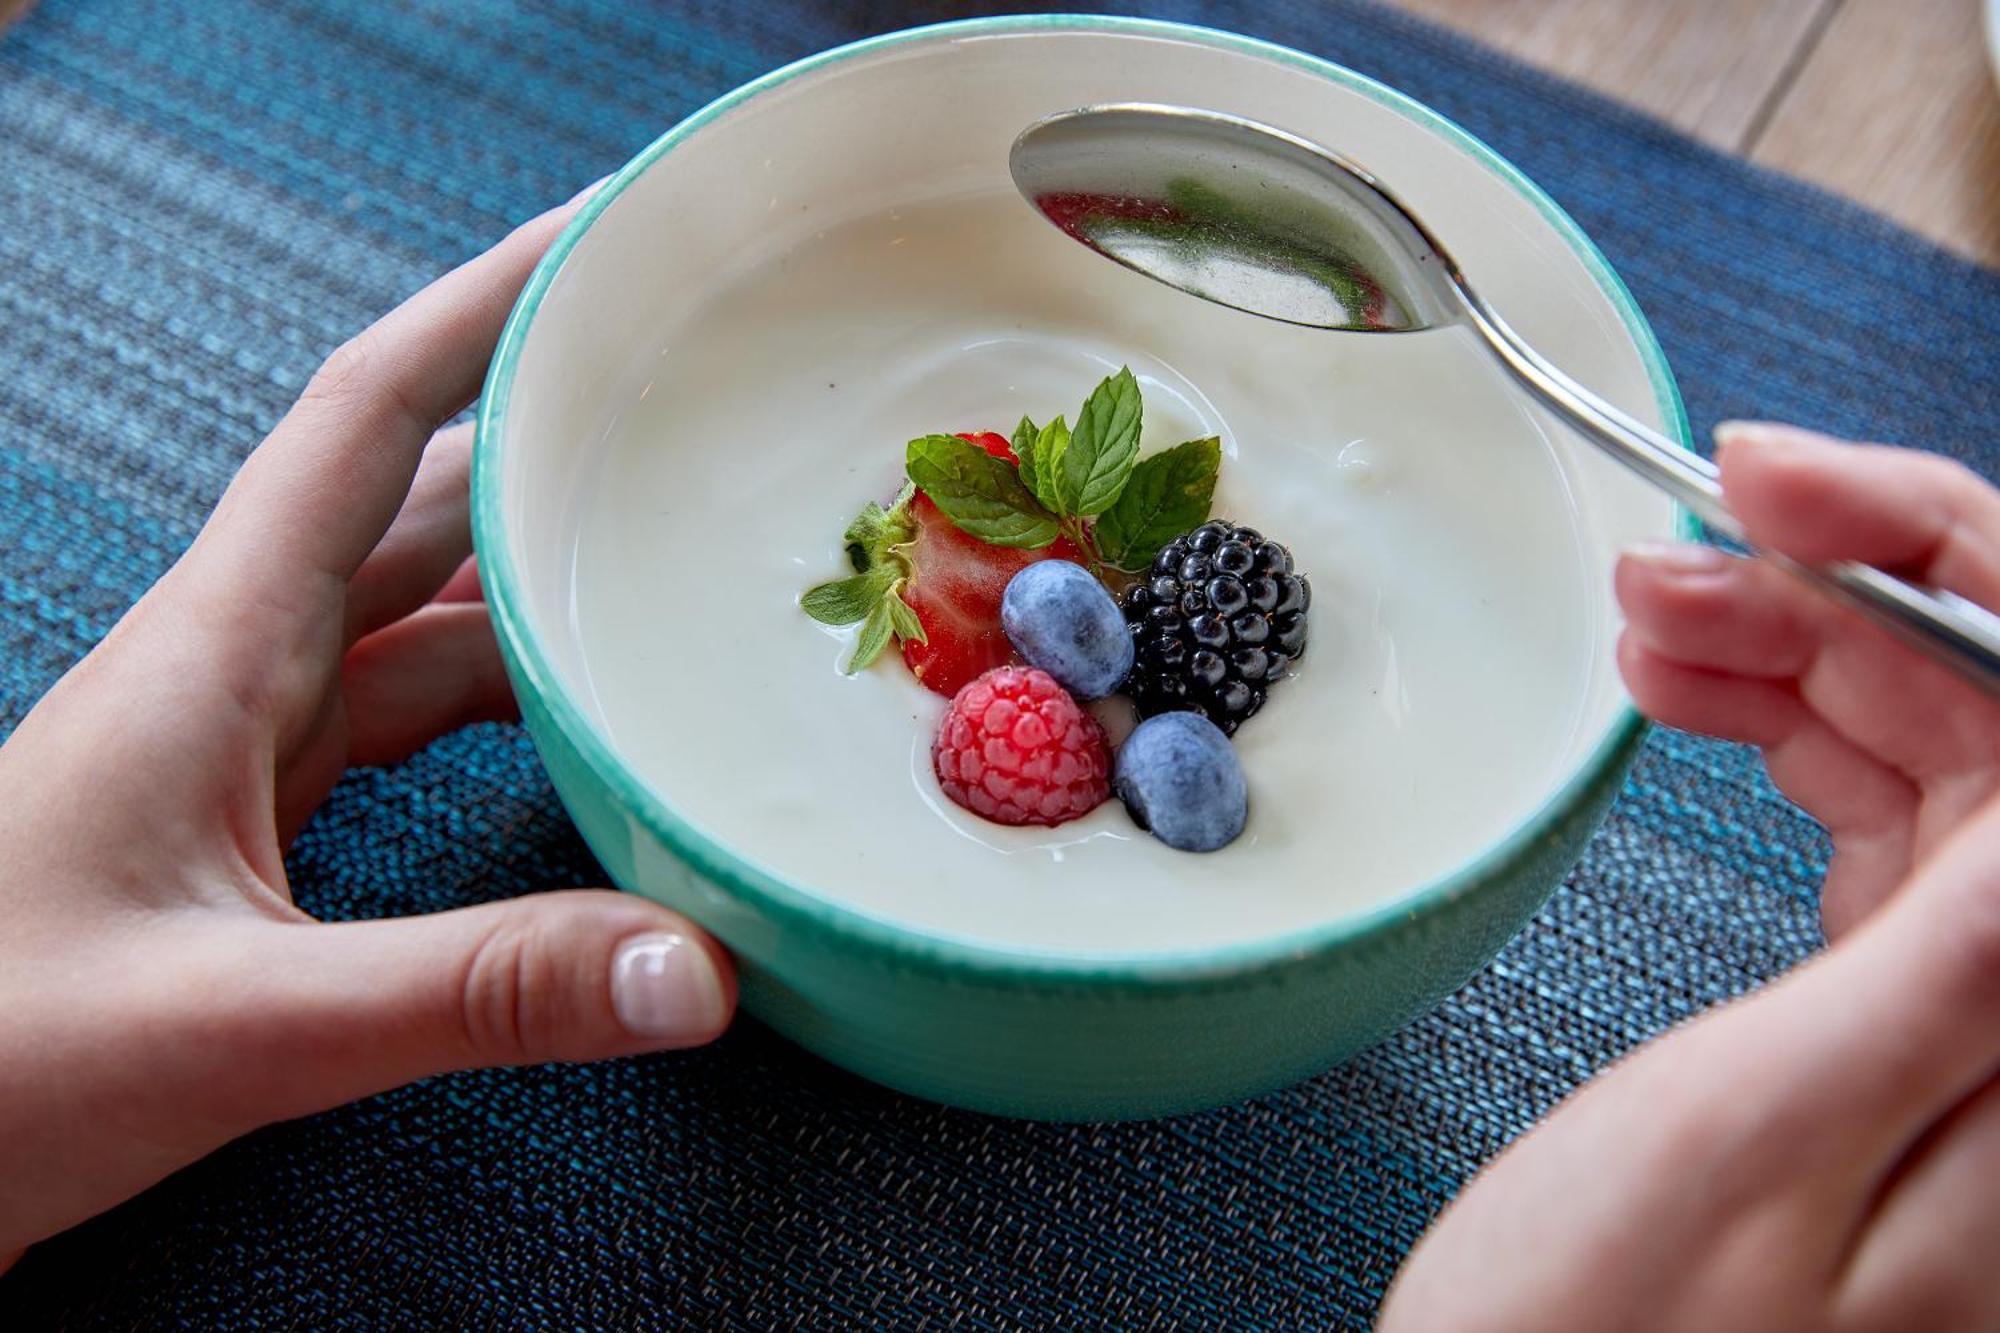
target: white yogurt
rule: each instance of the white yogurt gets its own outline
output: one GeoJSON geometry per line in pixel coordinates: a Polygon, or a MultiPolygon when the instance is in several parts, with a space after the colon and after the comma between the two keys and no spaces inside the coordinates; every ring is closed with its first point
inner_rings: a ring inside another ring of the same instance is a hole
{"type": "Polygon", "coordinates": [[[1043,952],[1170,952],[1264,938],[1381,904],[1472,859],[1546,796],[1584,739],[1586,685],[1608,629],[1604,595],[1586,579],[1577,514],[1550,443],[1482,353],[1458,333],[1355,337],[1294,329],[1195,301],[1110,265],[1043,225],[1024,225],[1011,195],[932,202],[862,219],[746,255],[674,330],[610,422],[577,509],[572,610],[594,707],[632,767],[687,818],[765,867],[856,909],[936,933],[1043,952]],[[948,803],[930,773],[928,746],[945,701],[914,683],[893,651],[858,678],[841,675],[852,632],[819,627],[795,606],[805,586],[846,573],[839,534],[862,503],[894,493],[906,440],[932,431],[1008,430],[1020,416],[1070,415],[1097,379],[1129,363],[1144,387],[1146,451],[1202,434],[1220,435],[1225,453],[1215,511],[1287,543],[1314,586],[1309,653],[1236,739],[1252,796],[1246,835],[1216,855],[1176,853],[1137,831],[1116,801],[1055,830],[1002,829],[948,803]]]}

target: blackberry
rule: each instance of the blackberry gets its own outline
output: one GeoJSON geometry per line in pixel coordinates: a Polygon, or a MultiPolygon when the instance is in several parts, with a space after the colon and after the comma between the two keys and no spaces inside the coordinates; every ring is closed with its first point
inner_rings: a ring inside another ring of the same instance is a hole
{"type": "Polygon", "coordinates": [[[1201,711],[1227,735],[1262,706],[1270,690],[1305,652],[1310,588],[1307,578],[1295,572],[1288,548],[1249,528],[1214,519],[1167,544],[1156,557],[1149,573],[1127,589],[1119,605],[1135,647],[1135,664],[1123,687],[1142,717],[1176,711],[1201,711]]]}

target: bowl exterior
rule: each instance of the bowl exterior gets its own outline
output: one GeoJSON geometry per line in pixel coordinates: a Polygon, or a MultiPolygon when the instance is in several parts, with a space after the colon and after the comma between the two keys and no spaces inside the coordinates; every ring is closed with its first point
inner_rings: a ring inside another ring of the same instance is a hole
{"type": "Polygon", "coordinates": [[[1320,952],[1158,986],[1111,984],[1087,974],[1041,978],[977,975],[834,933],[808,933],[701,874],[628,809],[545,708],[509,648],[508,658],[525,722],[565,807],[614,882],[698,920],[730,948],[740,967],[742,1007],[792,1040],[853,1073],[904,1092],[970,1110],[1031,1119],[1097,1121],[1156,1117],[1209,1109],[1275,1090],[1325,1070],[1373,1044],[1466,982],[1521,928],[1572,868],[1621,786],[1644,729],[1623,738],[1562,817],[1457,893],[1320,952]]]}
{"type": "MultiPolygon", "coordinates": [[[[768,875],[693,830],[638,782],[566,694],[521,612],[502,532],[499,473],[512,368],[539,300],[601,205],[651,160],[642,156],[577,220],[532,280],[502,341],[482,407],[474,479],[474,525],[489,606],[525,724],[569,813],[614,883],[682,912],[719,938],[739,961],[744,1009],[811,1051],[874,1082],[958,1107],[1016,1117],[1067,1120],[1131,1119],[1198,1111],[1264,1093],[1320,1072],[1379,1040],[1464,983],[1524,925],[1575,863],[1619,790],[1646,728],[1628,709],[1573,776],[1517,832],[1470,866],[1383,909],[1254,949],[1159,961],[1044,958],[927,937],[847,911],[768,875]]],[[[1581,233],[1512,168],[1432,113],[1347,71],[1244,38],[1134,19],[986,19],[878,39],[806,62],[896,58],[905,43],[1079,27],[1221,47],[1265,61],[1295,64],[1358,88],[1466,147],[1532,199],[1595,278],[1644,361],[1669,431],[1686,440],[1686,422],[1659,350],[1616,278],[1581,233]]],[[[784,83],[782,71],[731,97],[757,96],[784,83]]],[[[709,113],[699,114],[674,134],[695,133],[709,113]]]]}

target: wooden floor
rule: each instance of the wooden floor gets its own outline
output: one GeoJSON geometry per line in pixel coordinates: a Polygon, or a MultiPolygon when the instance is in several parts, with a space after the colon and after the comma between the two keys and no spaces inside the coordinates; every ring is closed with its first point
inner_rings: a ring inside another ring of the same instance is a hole
{"type": "Polygon", "coordinates": [[[2000,267],[2000,89],[1988,56],[1980,0],[1381,0],[1445,24],[1527,61],[1632,103],[1708,142],[1836,191],[1989,266],[2000,267]]]}

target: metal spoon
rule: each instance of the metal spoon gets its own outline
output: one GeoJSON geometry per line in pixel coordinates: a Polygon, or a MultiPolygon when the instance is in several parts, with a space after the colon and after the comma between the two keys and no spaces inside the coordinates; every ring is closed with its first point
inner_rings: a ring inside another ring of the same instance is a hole
{"type": "MultiPolygon", "coordinates": [[[[1480,298],[1433,235],[1365,169],[1308,140],[1244,118],[1174,106],[1135,103],[1092,106],[1048,117],[1028,127],[1014,143],[1009,164],[1017,187],[1051,222],[1099,253],[1160,282],[1225,306],[1307,327],[1371,333],[1405,333],[1454,324],[1469,325],[1520,384],[1620,463],[1664,490],[1718,532],[1742,542],[1742,528],[1725,506],[1713,464],[1673,444],[1580,385],[1533,350],[1480,298]]],[[[1950,592],[1919,587],[1865,564],[1846,562],[1809,567],[1768,551],[1764,556],[2000,698],[2000,618],[1950,592]]]]}

